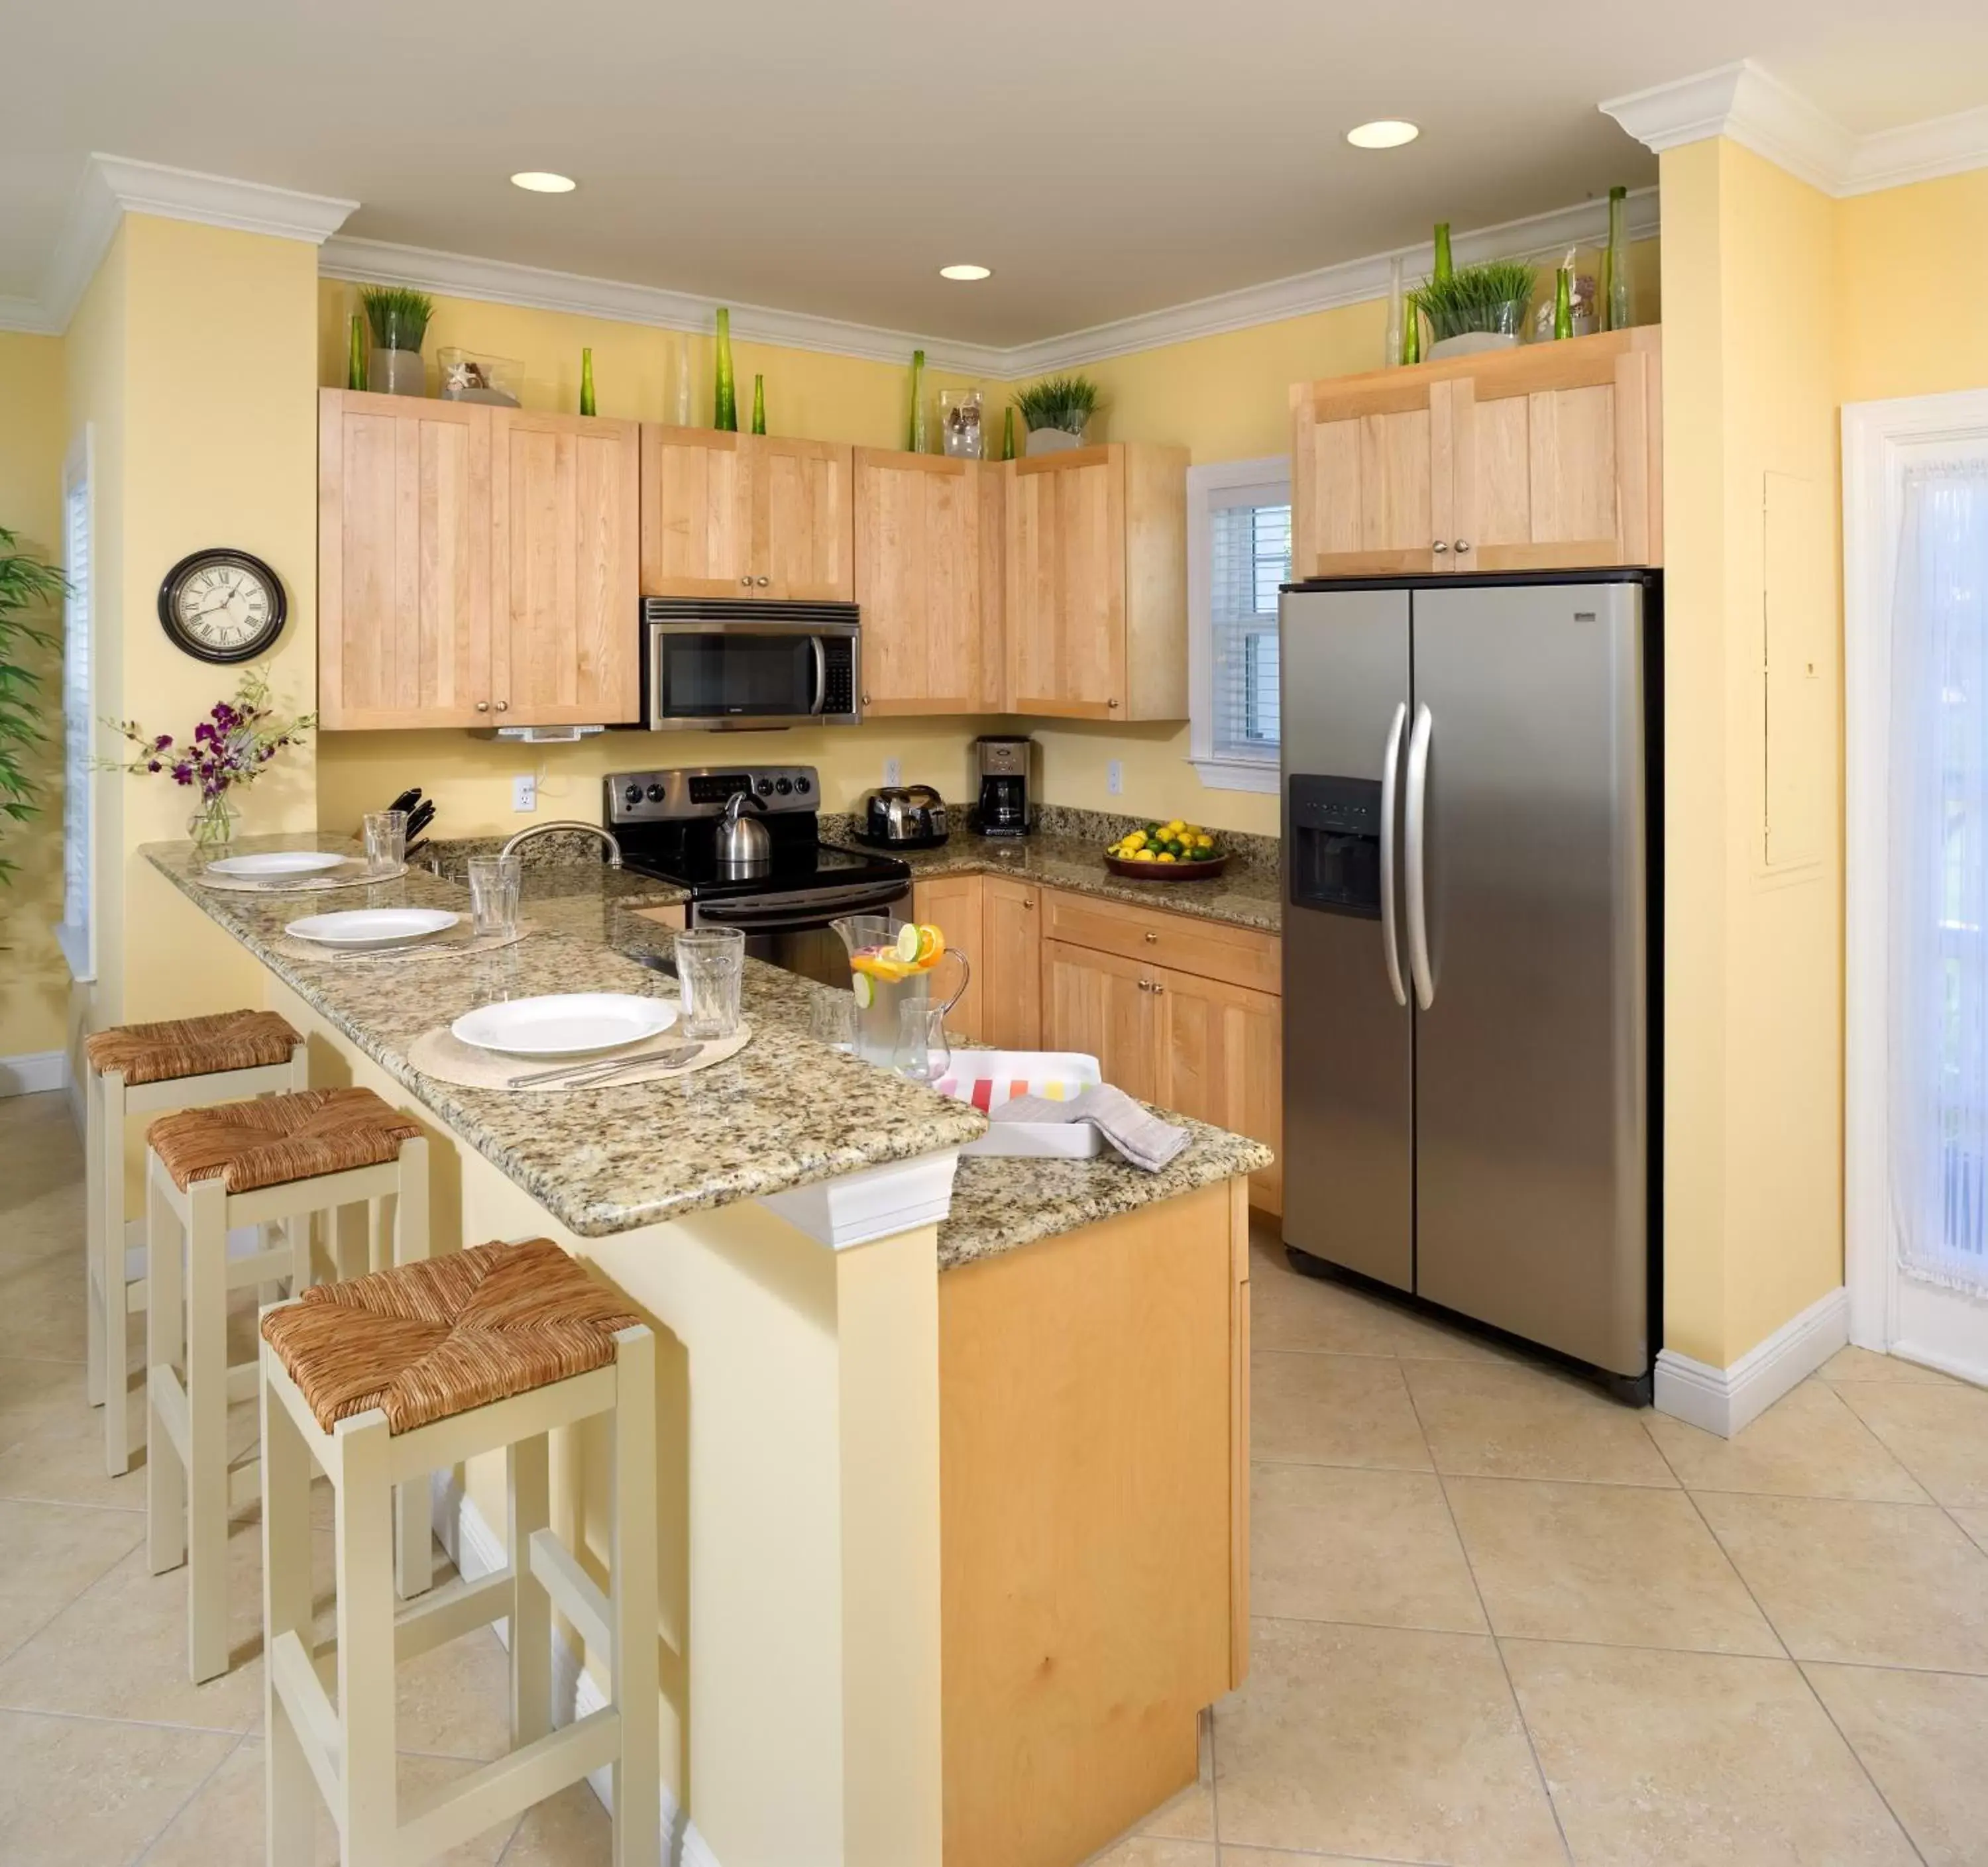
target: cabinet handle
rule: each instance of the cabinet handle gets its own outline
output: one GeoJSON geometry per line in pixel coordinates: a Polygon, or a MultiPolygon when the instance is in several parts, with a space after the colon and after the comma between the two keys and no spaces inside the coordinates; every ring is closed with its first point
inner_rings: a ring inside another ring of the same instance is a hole
{"type": "Polygon", "coordinates": [[[1449,548],[1447,542],[1440,538],[1432,541],[1432,553],[1439,554],[1446,554],[1449,548]]]}
{"type": "Polygon", "coordinates": [[[1472,547],[1467,540],[1459,539],[1456,542],[1455,550],[1459,555],[1469,552],[1472,547]]]}
{"type": "Polygon", "coordinates": [[[500,713],[507,711],[509,704],[508,701],[500,700],[495,703],[495,711],[500,713]]]}
{"type": "Polygon", "coordinates": [[[1147,944],[1157,944],[1159,937],[1156,932],[1148,930],[1144,934],[1144,940],[1147,944]]]}
{"type": "Polygon", "coordinates": [[[475,704],[475,710],[480,713],[485,713],[489,711],[489,703],[486,701],[479,701],[475,704]]]}
{"type": "Polygon", "coordinates": [[[760,575],[755,580],[758,586],[765,587],[769,584],[769,576],[764,575],[760,575]]]}

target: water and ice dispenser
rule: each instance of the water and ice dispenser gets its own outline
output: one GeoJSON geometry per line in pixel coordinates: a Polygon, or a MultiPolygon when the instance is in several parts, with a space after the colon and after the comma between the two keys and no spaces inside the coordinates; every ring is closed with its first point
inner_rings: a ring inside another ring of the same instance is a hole
{"type": "Polygon", "coordinates": [[[1374,920],[1381,916],[1381,852],[1383,828],[1382,787],[1379,781],[1334,776],[1293,774],[1288,779],[1290,900],[1292,906],[1374,920]]]}

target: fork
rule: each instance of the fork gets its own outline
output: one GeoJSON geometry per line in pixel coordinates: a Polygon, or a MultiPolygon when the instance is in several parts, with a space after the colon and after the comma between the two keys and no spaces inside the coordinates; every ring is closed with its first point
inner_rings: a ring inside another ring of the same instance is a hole
{"type": "Polygon", "coordinates": [[[694,1058],[702,1048],[702,1043],[691,1043],[632,1057],[625,1057],[529,1072],[509,1079],[505,1086],[510,1089],[556,1083],[566,1087],[592,1086],[621,1073],[652,1067],[673,1068],[694,1058]]]}

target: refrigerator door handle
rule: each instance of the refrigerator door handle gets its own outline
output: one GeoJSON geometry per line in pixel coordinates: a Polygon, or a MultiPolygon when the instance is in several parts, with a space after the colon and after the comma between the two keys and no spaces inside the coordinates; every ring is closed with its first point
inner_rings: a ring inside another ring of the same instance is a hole
{"type": "Polygon", "coordinates": [[[1409,1002],[1401,972],[1395,905],[1396,893],[1395,874],[1396,795],[1401,741],[1407,717],[1406,703],[1397,704],[1386,741],[1381,781],[1381,834],[1380,840],[1380,888],[1382,940],[1386,974],[1396,1004],[1405,1008],[1409,1002]]]}
{"type": "Polygon", "coordinates": [[[1418,704],[1410,739],[1405,793],[1405,900],[1411,969],[1417,1004],[1425,1011],[1431,1008],[1436,993],[1428,954],[1425,874],[1426,799],[1429,749],[1432,731],[1432,716],[1427,704],[1418,704]]]}

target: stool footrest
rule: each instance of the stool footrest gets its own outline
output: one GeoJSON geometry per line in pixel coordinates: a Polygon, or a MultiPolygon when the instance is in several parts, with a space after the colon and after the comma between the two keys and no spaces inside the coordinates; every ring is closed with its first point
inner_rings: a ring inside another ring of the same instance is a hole
{"type": "Polygon", "coordinates": [[[411,1815],[398,1825],[397,1855],[401,1863],[429,1862],[499,1822],[505,1821],[617,1760],[620,1743],[621,1714],[611,1705],[512,1752],[468,1777],[411,1801],[411,1815]]]}
{"type": "Polygon", "coordinates": [[[532,1574],[550,1597],[554,1605],[573,1622],[587,1648],[602,1656],[612,1654],[612,1614],[607,1597],[583,1569],[570,1550],[549,1529],[535,1530],[529,1540],[529,1565],[532,1574]]]}
{"type": "Polygon", "coordinates": [[[337,1715],[313,1663],[296,1630],[286,1630],[277,1636],[267,1657],[271,1684],[286,1712],[327,1810],[335,1815],[343,1805],[340,1791],[343,1771],[342,1748],[337,1715]]]}
{"type": "Polygon", "coordinates": [[[395,1622],[396,1663],[403,1663],[478,1628],[506,1616],[512,1607],[515,1572],[509,1565],[474,1581],[458,1579],[433,1591],[397,1615],[395,1622]]]}

